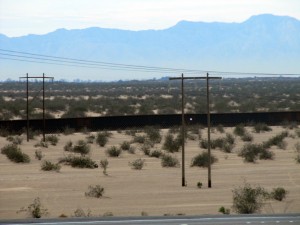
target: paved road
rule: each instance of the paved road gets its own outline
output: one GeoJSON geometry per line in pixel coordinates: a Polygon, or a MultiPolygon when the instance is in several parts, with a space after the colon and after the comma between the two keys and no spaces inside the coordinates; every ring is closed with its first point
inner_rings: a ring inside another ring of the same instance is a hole
{"type": "Polygon", "coordinates": [[[300,225],[300,214],[285,214],[283,215],[250,215],[228,216],[203,216],[195,217],[197,216],[167,217],[123,217],[101,218],[80,218],[58,219],[38,219],[18,220],[12,221],[14,220],[6,221],[0,220],[0,224],[19,225],[31,224],[38,225],[76,225],[80,224],[87,225],[114,225],[112,224],[121,225],[244,225],[242,224],[249,225],[260,225],[264,224],[271,225],[300,225]]]}

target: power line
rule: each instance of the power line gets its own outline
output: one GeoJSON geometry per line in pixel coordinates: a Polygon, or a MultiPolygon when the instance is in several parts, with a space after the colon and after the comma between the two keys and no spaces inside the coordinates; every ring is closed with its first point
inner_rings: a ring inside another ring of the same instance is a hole
{"type": "Polygon", "coordinates": [[[115,70],[128,71],[149,72],[172,73],[201,74],[206,73],[222,75],[223,76],[237,75],[242,76],[300,76],[300,73],[259,73],[247,72],[225,71],[204,70],[190,69],[186,69],[163,67],[149,66],[126,64],[114,63],[108,62],[88,60],[78,59],[65,57],[61,57],[39,54],[30,53],[28,52],[16,51],[4,49],[0,49],[0,58],[2,59],[44,64],[57,65],[76,67],[91,68],[98,69],[115,70]]]}

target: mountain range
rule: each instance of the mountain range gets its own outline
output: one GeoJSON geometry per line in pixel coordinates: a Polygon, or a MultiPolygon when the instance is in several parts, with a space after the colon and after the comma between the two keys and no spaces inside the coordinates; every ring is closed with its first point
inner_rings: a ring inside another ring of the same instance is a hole
{"type": "MultiPolygon", "coordinates": [[[[182,21],[167,29],[134,31],[93,27],[91,28],[70,30],[62,29],[43,35],[30,35],[10,38],[0,33],[0,45],[1,49],[45,55],[115,63],[165,67],[222,71],[285,73],[300,73],[300,21],[292,17],[265,14],[253,16],[242,23],[197,22],[182,21]]],[[[15,78],[26,73],[38,74],[44,72],[55,76],[60,79],[73,79],[112,80],[136,78],[146,78],[165,75],[166,74],[142,73],[135,71],[117,71],[82,68],[16,61],[0,59],[1,72],[0,70],[1,79],[15,78]]]]}

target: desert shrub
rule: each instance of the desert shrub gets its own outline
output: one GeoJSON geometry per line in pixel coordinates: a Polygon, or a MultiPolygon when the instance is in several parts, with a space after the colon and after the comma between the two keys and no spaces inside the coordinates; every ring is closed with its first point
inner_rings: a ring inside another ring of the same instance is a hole
{"type": "Polygon", "coordinates": [[[98,166],[95,161],[94,161],[88,157],[84,156],[78,156],[70,155],[65,157],[61,159],[60,159],[59,163],[65,163],[67,165],[71,165],[72,167],[83,168],[89,168],[94,169],[92,168],[97,168],[98,166]]]}
{"type": "Polygon", "coordinates": [[[13,144],[9,144],[1,148],[1,153],[7,156],[7,158],[11,160],[12,162],[21,163],[28,163],[30,162],[30,158],[27,154],[23,153],[19,147],[17,145],[13,144]]]}
{"type": "Polygon", "coordinates": [[[67,151],[72,152],[73,150],[73,145],[72,141],[68,141],[64,147],[64,150],[67,151]]]}
{"type": "Polygon", "coordinates": [[[272,131],[272,128],[267,125],[268,124],[262,123],[258,123],[253,126],[255,127],[253,127],[255,132],[258,133],[272,131]]]}
{"type": "Polygon", "coordinates": [[[108,175],[107,172],[107,168],[109,163],[107,159],[103,159],[105,160],[100,160],[100,167],[103,168],[103,173],[104,175],[108,175]]]}
{"type": "Polygon", "coordinates": [[[43,141],[44,140],[40,140],[39,142],[34,145],[34,147],[37,147],[48,148],[48,143],[43,141]]]}
{"type": "Polygon", "coordinates": [[[157,158],[161,157],[163,153],[161,152],[163,151],[158,150],[154,150],[150,152],[150,157],[154,157],[157,158]]]}
{"type": "Polygon", "coordinates": [[[41,169],[44,171],[54,171],[59,172],[61,168],[62,167],[58,164],[59,163],[55,164],[49,161],[45,160],[45,162],[44,160],[41,166],[41,169]]]}
{"type": "Polygon", "coordinates": [[[56,146],[56,144],[57,144],[59,140],[57,135],[47,135],[45,139],[46,142],[50,142],[51,145],[56,146]]]}
{"type": "Polygon", "coordinates": [[[130,146],[129,150],[128,148],[128,153],[132,154],[136,154],[135,153],[136,148],[134,146],[130,146]]]}
{"type": "Polygon", "coordinates": [[[93,186],[90,185],[88,188],[88,190],[89,191],[85,192],[85,196],[88,197],[93,197],[98,198],[102,197],[104,193],[104,189],[101,185],[97,185],[93,186]]]}
{"type": "Polygon", "coordinates": [[[238,124],[234,129],[234,131],[233,131],[236,136],[243,136],[245,134],[246,130],[243,124],[238,124]]]}
{"type": "Polygon", "coordinates": [[[32,204],[28,205],[27,208],[23,207],[16,213],[22,212],[26,212],[30,217],[35,218],[40,218],[49,214],[47,209],[42,206],[44,205],[42,205],[39,197],[37,198],[35,198],[32,204]]]}
{"type": "Polygon", "coordinates": [[[250,133],[246,132],[245,132],[243,136],[241,136],[241,139],[245,142],[252,142],[253,141],[253,137],[250,133]]]}
{"type": "Polygon", "coordinates": [[[137,135],[133,137],[132,143],[137,143],[141,144],[145,143],[147,139],[146,140],[146,136],[142,135],[137,135]]]}
{"type": "Polygon", "coordinates": [[[145,143],[140,147],[141,149],[141,150],[144,154],[149,156],[150,154],[151,148],[150,144],[146,143],[145,143]]]}
{"type": "Polygon", "coordinates": [[[198,183],[197,181],[197,186],[200,190],[202,188],[203,184],[203,183],[199,181],[198,183]]]}
{"type": "Polygon", "coordinates": [[[103,217],[110,217],[114,216],[112,212],[105,212],[103,215],[103,217]]]}
{"type": "Polygon", "coordinates": [[[161,163],[162,167],[178,167],[180,165],[179,160],[175,157],[169,154],[163,154],[161,158],[161,163]]]}
{"type": "Polygon", "coordinates": [[[262,144],[267,148],[269,148],[273,146],[278,146],[284,139],[285,138],[288,136],[288,132],[286,131],[281,132],[280,134],[276,135],[265,142],[262,144]]]}
{"type": "Polygon", "coordinates": [[[180,141],[178,139],[174,138],[175,137],[171,134],[167,134],[165,137],[165,140],[163,145],[163,149],[167,151],[172,153],[177,152],[178,152],[181,145],[180,141]]]}
{"type": "Polygon", "coordinates": [[[228,143],[232,145],[235,143],[235,139],[233,135],[229,133],[226,133],[226,137],[225,138],[227,143],[228,143]]]}
{"type": "Polygon", "coordinates": [[[224,144],[221,149],[222,151],[227,153],[231,153],[234,147],[235,146],[229,143],[224,143],[224,144]]]}
{"type": "Polygon", "coordinates": [[[223,133],[225,132],[224,128],[222,124],[219,124],[216,128],[218,132],[223,133]]]}
{"type": "Polygon", "coordinates": [[[105,151],[108,156],[113,157],[119,157],[121,154],[122,150],[119,148],[115,146],[112,146],[110,147],[105,151]]]}
{"type": "Polygon", "coordinates": [[[296,142],[294,146],[296,151],[300,153],[300,142],[297,142],[297,144],[296,142]]]}
{"type": "Polygon", "coordinates": [[[126,141],[125,141],[121,143],[120,147],[121,149],[126,151],[130,149],[130,142],[126,141]]]}
{"type": "Polygon", "coordinates": [[[287,142],[283,140],[283,141],[278,143],[277,146],[280,150],[281,149],[285,150],[287,147],[287,142]]]}
{"type": "Polygon", "coordinates": [[[75,146],[74,144],[72,151],[76,153],[80,153],[81,155],[85,155],[89,153],[90,151],[90,145],[86,142],[83,140],[79,140],[75,146]]]}
{"type": "Polygon", "coordinates": [[[286,198],[287,193],[288,193],[285,189],[281,187],[276,187],[278,188],[274,188],[270,195],[271,195],[272,198],[278,201],[281,201],[286,198]]]}
{"type": "Polygon", "coordinates": [[[223,206],[222,206],[219,208],[219,212],[226,215],[230,214],[230,209],[226,208],[223,206]]]}
{"type": "Polygon", "coordinates": [[[92,216],[91,211],[89,208],[86,213],[82,208],[77,208],[74,212],[74,217],[90,217],[92,216]]]}
{"type": "Polygon", "coordinates": [[[96,139],[96,143],[100,145],[99,146],[103,147],[107,144],[108,140],[108,136],[109,137],[107,132],[98,132],[97,135],[96,139]]]}
{"type": "Polygon", "coordinates": [[[86,135],[86,139],[87,143],[92,144],[93,144],[95,139],[95,135],[91,134],[90,133],[87,137],[86,135]]]}
{"type": "Polygon", "coordinates": [[[35,158],[39,160],[40,160],[44,157],[41,150],[36,150],[35,153],[35,158]]]}
{"type": "Polygon", "coordinates": [[[232,207],[234,211],[240,214],[250,214],[258,212],[262,207],[264,202],[268,197],[268,193],[261,187],[260,186],[254,187],[247,183],[245,183],[244,186],[237,187],[232,190],[233,196],[233,207],[232,207]]]}
{"type": "Polygon", "coordinates": [[[8,136],[6,139],[13,144],[17,145],[21,145],[23,141],[23,138],[19,136],[8,136]]]}
{"type": "Polygon", "coordinates": [[[0,136],[3,137],[7,137],[11,134],[10,133],[9,129],[4,127],[0,127],[0,136]]]}
{"type": "Polygon", "coordinates": [[[258,158],[261,159],[273,159],[274,154],[267,149],[266,149],[264,145],[260,144],[255,144],[247,143],[249,144],[245,144],[238,154],[239,156],[243,157],[245,162],[255,162],[258,158]]]}
{"type": "Polygon", "coordinates": [[[300,129],[296,129],[295,132],[298,137],[300,137],[300,129]]]}
{"type": "Polygon", "coordinates": [[[162,139],[160,132],[160,130],[154,127],[145,127],[144,133],[145,132],[150,142],[155,143],[160,143],[162,139]]]}
{"type": "Polygon", "coordinates": [[[282,127],[288,129],[292,130],[293,129],[298,128],[298,126],[297,122],[293,121],[283,121],[282,123],[282,127]]]}
{"type": "Polygon", "coordinates": [[[131,169],[140,170],[144,167],[145,163],[145,160],[144,160],[140,158],[133,161],[134,162],[129,162],[129,165],[133,168],[131,169]]]}
{"type": "MultiPolygon", "coordinates": [[[[192,166],[204,167],[208,167],[209,165],[209,157],[208,152],[205,152],[201,153],[196,156],[192,159],[191,166],[194,167],[192,166]]],[[[210,159],[211,165],[218,161],[216,157],[215,156],[211,154],[211,155],[210,159]]]]}
{"type": "Polygon", "coordinates": [[[67,127],[64,128],[63,133],[65,135],[70,135],[75,133],[75,129],[73,128],[71,128],[67,126],[67,127]]]}

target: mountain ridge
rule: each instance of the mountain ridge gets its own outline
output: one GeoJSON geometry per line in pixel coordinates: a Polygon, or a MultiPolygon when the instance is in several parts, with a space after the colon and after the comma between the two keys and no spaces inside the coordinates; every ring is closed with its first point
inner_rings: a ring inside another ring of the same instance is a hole
{"type": "Polygon", "coordinates": [[[75,29],[69,30],[62,28],[44,35],[30,35],[12,38],[0,34],[0,47],[4,49],[56,56],[101,61],[158,66],[191,68],[195,69],[230,70],[243,70],[277,72],[275,71],[300,72],[300,48],[300,20],[287,16],[276,16],[269,14],[255,15],[242,23],[200,22],[181,21],[169,28],[160,30],[148,30],[134,31],[117,29],[93,27],[82,29],[75,29]]]}

